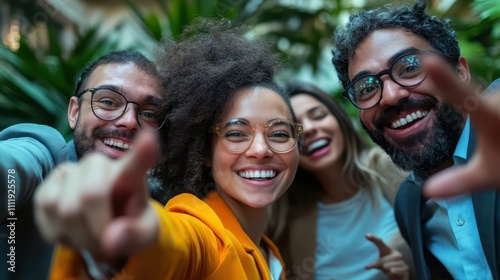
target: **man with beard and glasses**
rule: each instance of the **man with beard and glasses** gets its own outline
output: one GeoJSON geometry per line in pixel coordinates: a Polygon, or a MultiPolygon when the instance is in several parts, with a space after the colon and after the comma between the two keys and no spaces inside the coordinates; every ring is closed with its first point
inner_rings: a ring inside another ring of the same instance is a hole
{"type": "Polygon", "coordinates": [[[33,124],[20,124],[9,127],[0,132],[0,189],[3,194],[0,203],[1,225],[0,234],[1,262],[6,266],[0,273],[0,279],[46,279],[50,264],[53,246],[45,243],[39,234],[34,222],[32,200],[35,189],[57,164],[68,161],[76,162],[88,152],[98,152],[114,159],[122,157],[128,150],[132,149],[132,141],[139,130],[157,131],[163,124],[157,105],[162,98],[163,87],[155,65],[140,53],[133,51],[116,51],[103,56],[87,66],[77,81],[75,94],[70,100],[68,108],[68,119],[70,127],[74,130],[74,138],[67,143],[61,134],[51,127],[33,124]]]}
{"type": "MultiPolygon", "coordinates": [[[[462,185],[500,184],[494,163],[498,162],[497,142],[499,117],[498,110],[487,104],[486,98],[499,99],[486,93],[482,95],[470,95],[471,76],[465,58],[461,57],[455,31],[451,29],[449,20],[442,20],[427,14],[425,1],[418,1],[413,7],[403,6],[386,6],[352,15],[346,27],[338,30],[334,35],[335,47],[332,61],[345,90],[343,94],[359,111],[361,124],[372,140],[383,148],[400,168],[412,172],[402,184],[395,201],[395,215],[402,233],[411,247],[415,266],[419,279],[429,279],[436,275],[446,279],[500,279],[500,243],[495,240],[498,235],[495,229],[500,229],[500,192],[495,190],[463,194],[444,198],[426,198],[421,194],[434,195],[456,194],[468,189],[462,185]],[[446,168],[445,174],[431,180],[431,185],[423,186],[426,179],[446,168]],[[479,155],[471,160],[477,137],[479,155]],[[463,165],[470,160],[471,164],[457,173],[455,166],[463,165]],[[489,120],[496,121],[497,126],[484,124],[489,120]],[[440,191],[440,184],[447,184],[446,190],[440,191]],[[453,180],[455,175],[463,181],[453,180]],[[428,186],[432,189],[423,191],[428,186]]],[[[500,80],[496,80],[486,91],[491,92],[500,85],[500,80]]]]}

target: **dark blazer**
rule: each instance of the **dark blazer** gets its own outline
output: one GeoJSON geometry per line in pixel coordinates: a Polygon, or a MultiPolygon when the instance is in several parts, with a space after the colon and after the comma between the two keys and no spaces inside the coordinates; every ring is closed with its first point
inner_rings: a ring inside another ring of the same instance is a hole
{"type": "MultiPolygon", "coordinates": [[[[396,196],[395,207],[395,216],[403,236],[411,247],[415,268],[417,272],[418,279],[431,279],[431,277],[438,276],[443,279],[453,279],[444,267],[424,246],[422,231],[423,225],[426,221],[422,214],[422,210],[426,200],[422,197],[421,188],[416,182],[412,181],[407,178],[402,184],[396,196]]],[[[479,192],[472,194],[472,199],[478,230],[484,253],[491,271],[494,279],[500,280],[500,241],[495,237],[500,237],[500,191],[495,188],[491,188],[494,190],[479,192]]],[[[475,139],[472,127],[471,132],[468,149],[468,160],[472,157],[475,145],[475,139]]],[[[500,79],[498,79],[488,87],[487,91],[500,88],[500,79]]]]}

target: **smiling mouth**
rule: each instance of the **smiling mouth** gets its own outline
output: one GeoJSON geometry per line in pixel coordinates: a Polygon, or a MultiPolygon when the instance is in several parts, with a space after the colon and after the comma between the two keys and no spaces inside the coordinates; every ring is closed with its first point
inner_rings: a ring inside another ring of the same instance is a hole
{"type": "Polygon", "coordinates": [[[418,120],[423,118],[428,115],[430,111],[426,110],[422,111],[418,110],[414,112],[406,115],[406,116],[392,122],[391,124],[391,128],[396,129],[410,124],[418,120]]]}
{"type": "Polygon", "coordinates": [[[103,142],[105,145],[122,151],[127,151],[132,149],[132,145],[116,139],[104,139],[103,142]]]}
{"type": "Polygon", "coordinates": [[[331,140],[324,139],[320,139],[313,142],[309,145],[307,147],[304,152],[305,152],[306,155],[311,155],[317,151],[320,150],[329,145],[330,141],[331,140]]]}
{"type": "Polygon", "coordinates": [[[250,171],[242,171],[238,172],[238,175],[243,178],[247,179],[258,180],[267,180],[276,177],[277,173],[279,173],[274,170],[254,170],[250,171]]]}

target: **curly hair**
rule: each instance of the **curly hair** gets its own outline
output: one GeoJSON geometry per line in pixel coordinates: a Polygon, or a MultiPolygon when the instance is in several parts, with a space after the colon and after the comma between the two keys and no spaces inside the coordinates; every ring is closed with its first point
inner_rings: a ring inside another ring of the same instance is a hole
{"type": "Polygon", "coordinates": [[[455,31],[451,27],[451,20],[448,19],[442,20],[425,12],[426,6],[426,0],[418,0],[412,8],[405,6],[398,6],[388,5],[375,9],[361,12],[351,15],[348,23],[345,28],[338,28],[333,35],[333,40],[336,46],[332,51],[332,62],[337,72],[338,77],[345,89],[349,85],[348,68],[349,61],[353,56],[358,45],[368,36],[375,31],[381,29],[401,28],[410,31],[428,42],[436,50],[442,53],[453,66],[459,64],[460,51],[455,31]]]}
{"type": "Polygon", "coordinates": [[[217,20],[199,19],[185,30],[177,42],[171,41],[164,42],[157,51],[157,63],[164,82],[167,97],[162,105],[166,114],[166,128],[159,133],[163,145],[162,152],[164,162],[153,172],[163,184],[163,193],[156,193],[155,198],[161,201],[183,192],[188,192],[202,197],[215,185],[206,163],[209,158],[214,125],[223,117],[230,107],[238,91],[244,88],[261,86],[270,89],[284,98],[295,121],[288,96],[274,81],[275,70],[279,63],[279,57],[261,40],[255,39],[251,40],[244,37],[247,27],[235,27],[227,20],[217,20]]]}

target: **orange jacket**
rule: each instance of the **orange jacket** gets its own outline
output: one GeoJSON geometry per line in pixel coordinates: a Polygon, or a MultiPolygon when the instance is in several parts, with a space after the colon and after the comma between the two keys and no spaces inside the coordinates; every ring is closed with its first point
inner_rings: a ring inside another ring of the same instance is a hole
{"type": "MultiPolygon", "coordinates": [[[[217,193],[212,192],[203,201],[190,194],[182,194],[172,198],[164,208],[156,202],[152,202],[160,222],[160,233],[157,242],[141,252],[130,257],[125,267],[115,275],[114,279],[170,279],[174,280],[187,279],[213,279],[220,280],[249,279],[253,280],[260,279],[271,280],[270,272],[266,261],[259,249],[245,233],[231,210],[217,193]]],[[[82,279],[84,263],[79,253],[74,250],[58,246],[53,262],[51,279],[82,279]]],[[[263,240],[283,265],[282,258],[274,244],[264,235],[263,240]]],[[[284,269],[280,279],[285,279],[284,269]]]]}

